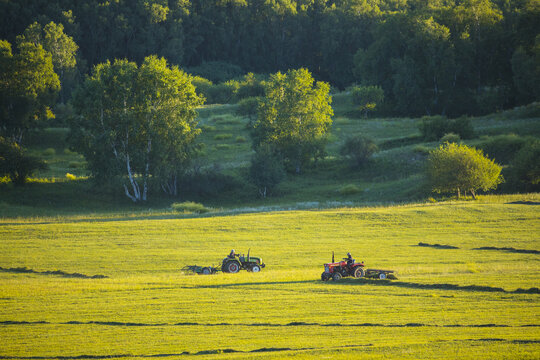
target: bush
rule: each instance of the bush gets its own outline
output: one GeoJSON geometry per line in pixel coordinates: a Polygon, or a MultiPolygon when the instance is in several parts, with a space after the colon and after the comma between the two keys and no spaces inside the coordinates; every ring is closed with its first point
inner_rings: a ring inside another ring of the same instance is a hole
{"type": "Polygon", "coordinates": [[[452,133],[459,135],[461,139],[469,139],[474,137],[474,129],[469,118],[465,117],[461,117],[456,119],[449,119],[443,116],[432,116],[428,117],[422,117],[419,128],[424,139],[428,141],[435,141],[441,139],[445,134],[452,133]]]}
{"type": "Polygon", "coordinates": [[[192,84],[195,86],[195,90],[198,95],[202,95],[205,98],[207,103],[209,102],[209,90],[213,85],[212,81],[209,80],[205,78],[198,76],[194,76],[192,80],[192,84]]]}
{"type": "Polygon", "coordinates": [[[52,156],[56,155],[56,152],[54,148],[48,148],[44,150],[42,154],[44,155],[42,156],[52,156]]]}
{"type": "Polygon", "coordinates": [[[210,209],[199,203],[187,201],[188,202],[177,203],[173,203],[171,206],[172,209],[178,212],[189,213],[194,213],[201,214],[206,213],[210,211],[210,209]]]}
{"type": "Polygon", "coordinates": [[[233,102],[234,98],[235,87],[234,84],[228,83],[219,83],[221,84],[214,85],[210,87],[206,90],[206,95],[207,104],[225,104],[233,102]]]}
{"type": "Polygon", "coordinates": [[[237,136],[235,140],[236,143],[244,143],[248,140],[243,136],[237,136]]]}
{"type": "Polygon", "coordinates": [[[223,140],[232,138],[233,135],[231,134],[225,133],[227,134],[218,134],[214,136],[214,140],[223,140]]]}
{"type": "Polygon", "coordinates": [[[189,195],[190,197],[209,198],[213,198],[229,191],[238,191],[238,189],[245,187],[245,183],[239,178],[224,174],[214,167],[210,167],[203,170],[194,170],[183,175],[179,181],[179,187],[181,194],[189,195]]]}
{"type": "Polygon", "coordinates": [[[506,135],[500,135],[491,137],[479,144],[478,147],[482,149],[490,158],[494,158],[499,162],[505,164],[509,164],[515,156],[527,142],[527,139],[514,134],[508,134],[506,135]]]}
{"type": "Polygon", "coordinates": [[[434,149],[423,145],[416,145],[412,150],[414,151],[412,152],[418,153],[424,155],[429,155],[429,153],[434,149]]]}
{"type": "Polygon", "coordinates": [[[441,137],[440,142],[443,143],[447,142],[450,143],[456,143],[460,142],[461,139],[459,135],[454,133],[448,133],[441,137]]]}
{"type": "Polygon", "coordinates": [[[519,185],[526,190],[531,191],[536,191],[540,189],[540,140],[535,139],[526,143],[518,153],[517,153],[511,166],[512,175],[519,185]]]}
{"type": "Polygon", "coordinates": [[[263,145],[258,148],[256,153],[252,156],[249,175],[251,180],[257,188],[261,197],[265,198],[285,177],[285,171],[283,163],[269,145],[263,145]]]}
{"type": "Polygon", "coordinates": [[[207,79],[215,83],[220,83],[238,77],[244,73],[241,67],[236,65],[225,62],[219,61],[212,61],[210,62],[205,62],[198,66],[189,68],[188,71],[193,74],[207,79]]]}
{"type": "Polygon", "coordinates": [[[75,180],[77,179],[76,175],[70,173],[66,173],[66,178],[69,180],[75,180]]]}
{"type": "Polygon", "coordinates": [[[366,118],[369,111],[374,111],[376,107],[382,103],[384,99],[384,92],[382,88],[378,86],[363,86],[359,87],[354,87],[351,92],[352,96],[352,100],[355,105],[359,105],[359,109],[364,112],[366,118]]]}
{"type": "Polygon", "coordinates": [[[341,195],[353,195],[361,192],[362,190],[357,186],[353,184],[349,184],[340,188],[338,191],[341,195]]]}
{"type": "Polygon", "coordinates": [[[38,158],[27,155],[24,149],[17,144],[2,137],[0,137],[0,177],[6,176],[17,185],[24,185],[28,177],[33,174],[37,170],[47,168],[46,164],[38,158]]]}
{"type": "Polygon", "coordinates": [[[355,136],[347,139],[343,145],[340,149],[340,154],[345,157],[350,159],[353,167],[359,167],[363,165],[368,161],[372,154],[378,151],[377,145],[370,139],[362,136],[355,136]]]}
{"type": "Polygon", "coordinates": [[[259,97],[248,97],[243,99],[238,102],[238,107],[236,111],[236,114],[240,116],[245,116],[249,118],[251,122],[252,121],[256,118],[260,99],[259,97]]]}

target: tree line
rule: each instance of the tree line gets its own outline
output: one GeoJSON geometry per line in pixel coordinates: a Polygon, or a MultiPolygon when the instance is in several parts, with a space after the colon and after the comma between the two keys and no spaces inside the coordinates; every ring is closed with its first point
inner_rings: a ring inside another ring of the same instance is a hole
{"type": "Polygon", "coordinates": [[[310,70],[316,78],[342,89],[354,84],[382,87],[386,105],[379,109],[388,113],[404,115],[446,114],[452,115],[485,113],[537,100],[540,95],[540,3],[536,0],[230,0],[123,0],[113,1],[91,0],[37,0],[30,2],[7,0],[0,3],[0,37],[11,42],[35,21],[43,25],[53,22],[61,25],[79,47],[78,68],[81,73],[88,73],[92,66],[110,60],[123,58],[140,63],[148,56],[154,54],[181,68],[203,69],[208,62],[218,72],[216,63],[239,68],[241,73],[271,73],[302,67],[310,70]]]}

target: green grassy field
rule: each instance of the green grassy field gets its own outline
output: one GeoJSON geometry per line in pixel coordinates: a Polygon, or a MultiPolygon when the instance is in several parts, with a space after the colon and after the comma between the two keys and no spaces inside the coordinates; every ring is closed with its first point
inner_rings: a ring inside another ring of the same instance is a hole
{"type": "Polygon", "coordinates": [[[4,218],[0,222],[0,359],[146,358],[153,357],[186,359],[347,358],[467,358],[472,359],[537,358],[540,351],[539,253],[539,194],[504,196],[486,196],[475,202],[467,201],[380,207],[346,208],[190,217],[168,211],[131,214],[117,213],[26,218],[4,218]],[[398,281],[344,279],[339,283],[319,281],[323,263],[330,261],[332,250],[340,257],[349,251],[369,267],[397,270],[398,281]],[[263,257],[267,267],[261,273],[219,274],[209,276],[183,275],[178,269],[189,264],[209,265],[218,264],[231,248],[263,257]],[[453,250],[418,246],[418,242],[456,246],[453,250]],[[485,246],[526,250],[530,253],[501,250],[474,250],[485,246]],[[107,278],[67,277],[73,273],[107,278]],[[35,271],[31,273],[13,272],[22,267],[35,271]],[[57,270],[64,272],[59,274],[43,273],[57,270]]]}

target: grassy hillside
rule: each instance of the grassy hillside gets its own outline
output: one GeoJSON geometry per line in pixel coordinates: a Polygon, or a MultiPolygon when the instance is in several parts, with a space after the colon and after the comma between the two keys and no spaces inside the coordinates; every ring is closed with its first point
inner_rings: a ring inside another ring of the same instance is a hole
{"type": "Polygon", "coordinates": [[[180,218],[169,213],[132,216],[93,215],[0,220],[0,358],[72,358],[84,355],[90,357],[145,358],[149,357],[213,359],[310,358],[536,358],[540,349],[538,238],[540,227],[538,220],[539,195],[482,197],[481,201],[312,211],[292,211],[223,216],[180,218]],[[349,251],[369,267],[395,269],[400,280],[390,281],[344,279],[341,283],[319,281],[322,264],[329,261],[333,250],[338,258],[349,251]],[[187,264],[209,265],[218,263],[232,249],[261,256],[268,267],[260,273],[220,274],[209,276],[184,276],[178,269],[187,264]],[[417,245],[421,243],[451,245],[457,249],[417,245]],[[82,278],[101,274],[107,278],[82,278]],[[481,247],[496,247],[491,250],[475,250],[481,247]],[[20,272],[22,266],[34,272],[20,272]]]}
{"type": "MultiPolygon", "coordinates": [[[[173,201],[194,200],[213,207],[231,209],[242,207],[281,206],[305,208],[374,203],[398,203],[422,200],[432,195],[425,185],[423,169],[427,151],[439,145],[439,142],[423,142],[418,127],[420,119],[396,118],[354,118],[355,110],[347,93],[333,95],[333,105],[335,114],[330,141],[327,147],[328,156],[299,175],[290,174],[269,199],[260,199],[255,188],[247,179],[247,168],[252,154],[251,143],[247,126],[249,118],[236,116],[236,105],[210,105],[199,109],[199,121],[202,131],[201,140],[204,145],[204,156],[195,162],[195,166],[205,171],[221,174],[226,177],[209,179],[210,184],[220,184],[227,182],[223,189],[214,189],[198,194],[185,188],[180,189],[180,199],[165,198],[158,189],[151,190],[149,203],[134,206],[123,194],[119,184],[110,183],[96,188],[85,177],[89,174],[81,155],[69,151],[67,143],[68,130],[56,128],[44,130],[29,137],[31,153],[41,157],[49,164],[49,169],[39,173],[27,187],[19,188],[0,182],[0,216],[45,216],[57,214],[86,214],[94,212],[136,211],[168,208],[173,201]],[[373,139],[381,149],[367,165],[360,169],[351,169],[346,161],[339,157],[339,148],[348,136],[362,134],[373,139]],[[357,190],[348,192],[341,189],[351,185],[357,190]],[[74,175],[76,179],[66,177],[68,173],[74,175]]],[[[478,146],[497,135],[514,134],[519,138],[530,137],[540,137],[540,104],[533,104],[527,107],[483,117],[471,119],[477,136],[464,142],[470,145],[478,146]]]]}

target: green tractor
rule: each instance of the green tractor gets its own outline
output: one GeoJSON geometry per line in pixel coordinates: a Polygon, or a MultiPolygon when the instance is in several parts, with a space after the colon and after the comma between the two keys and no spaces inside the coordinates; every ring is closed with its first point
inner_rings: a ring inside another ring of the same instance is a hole
{"type": "Polygon", "coordinates": [[[248,250],[247,256],[236,254],[233,249],[230,254],[225,258],[223,259],[221,268],[222,272],[229,273],[236,273],[243,269],[252,272],[260,272],[266,265],[262,262],[262,258],[250,256],[250,250],[248,250]]]}

